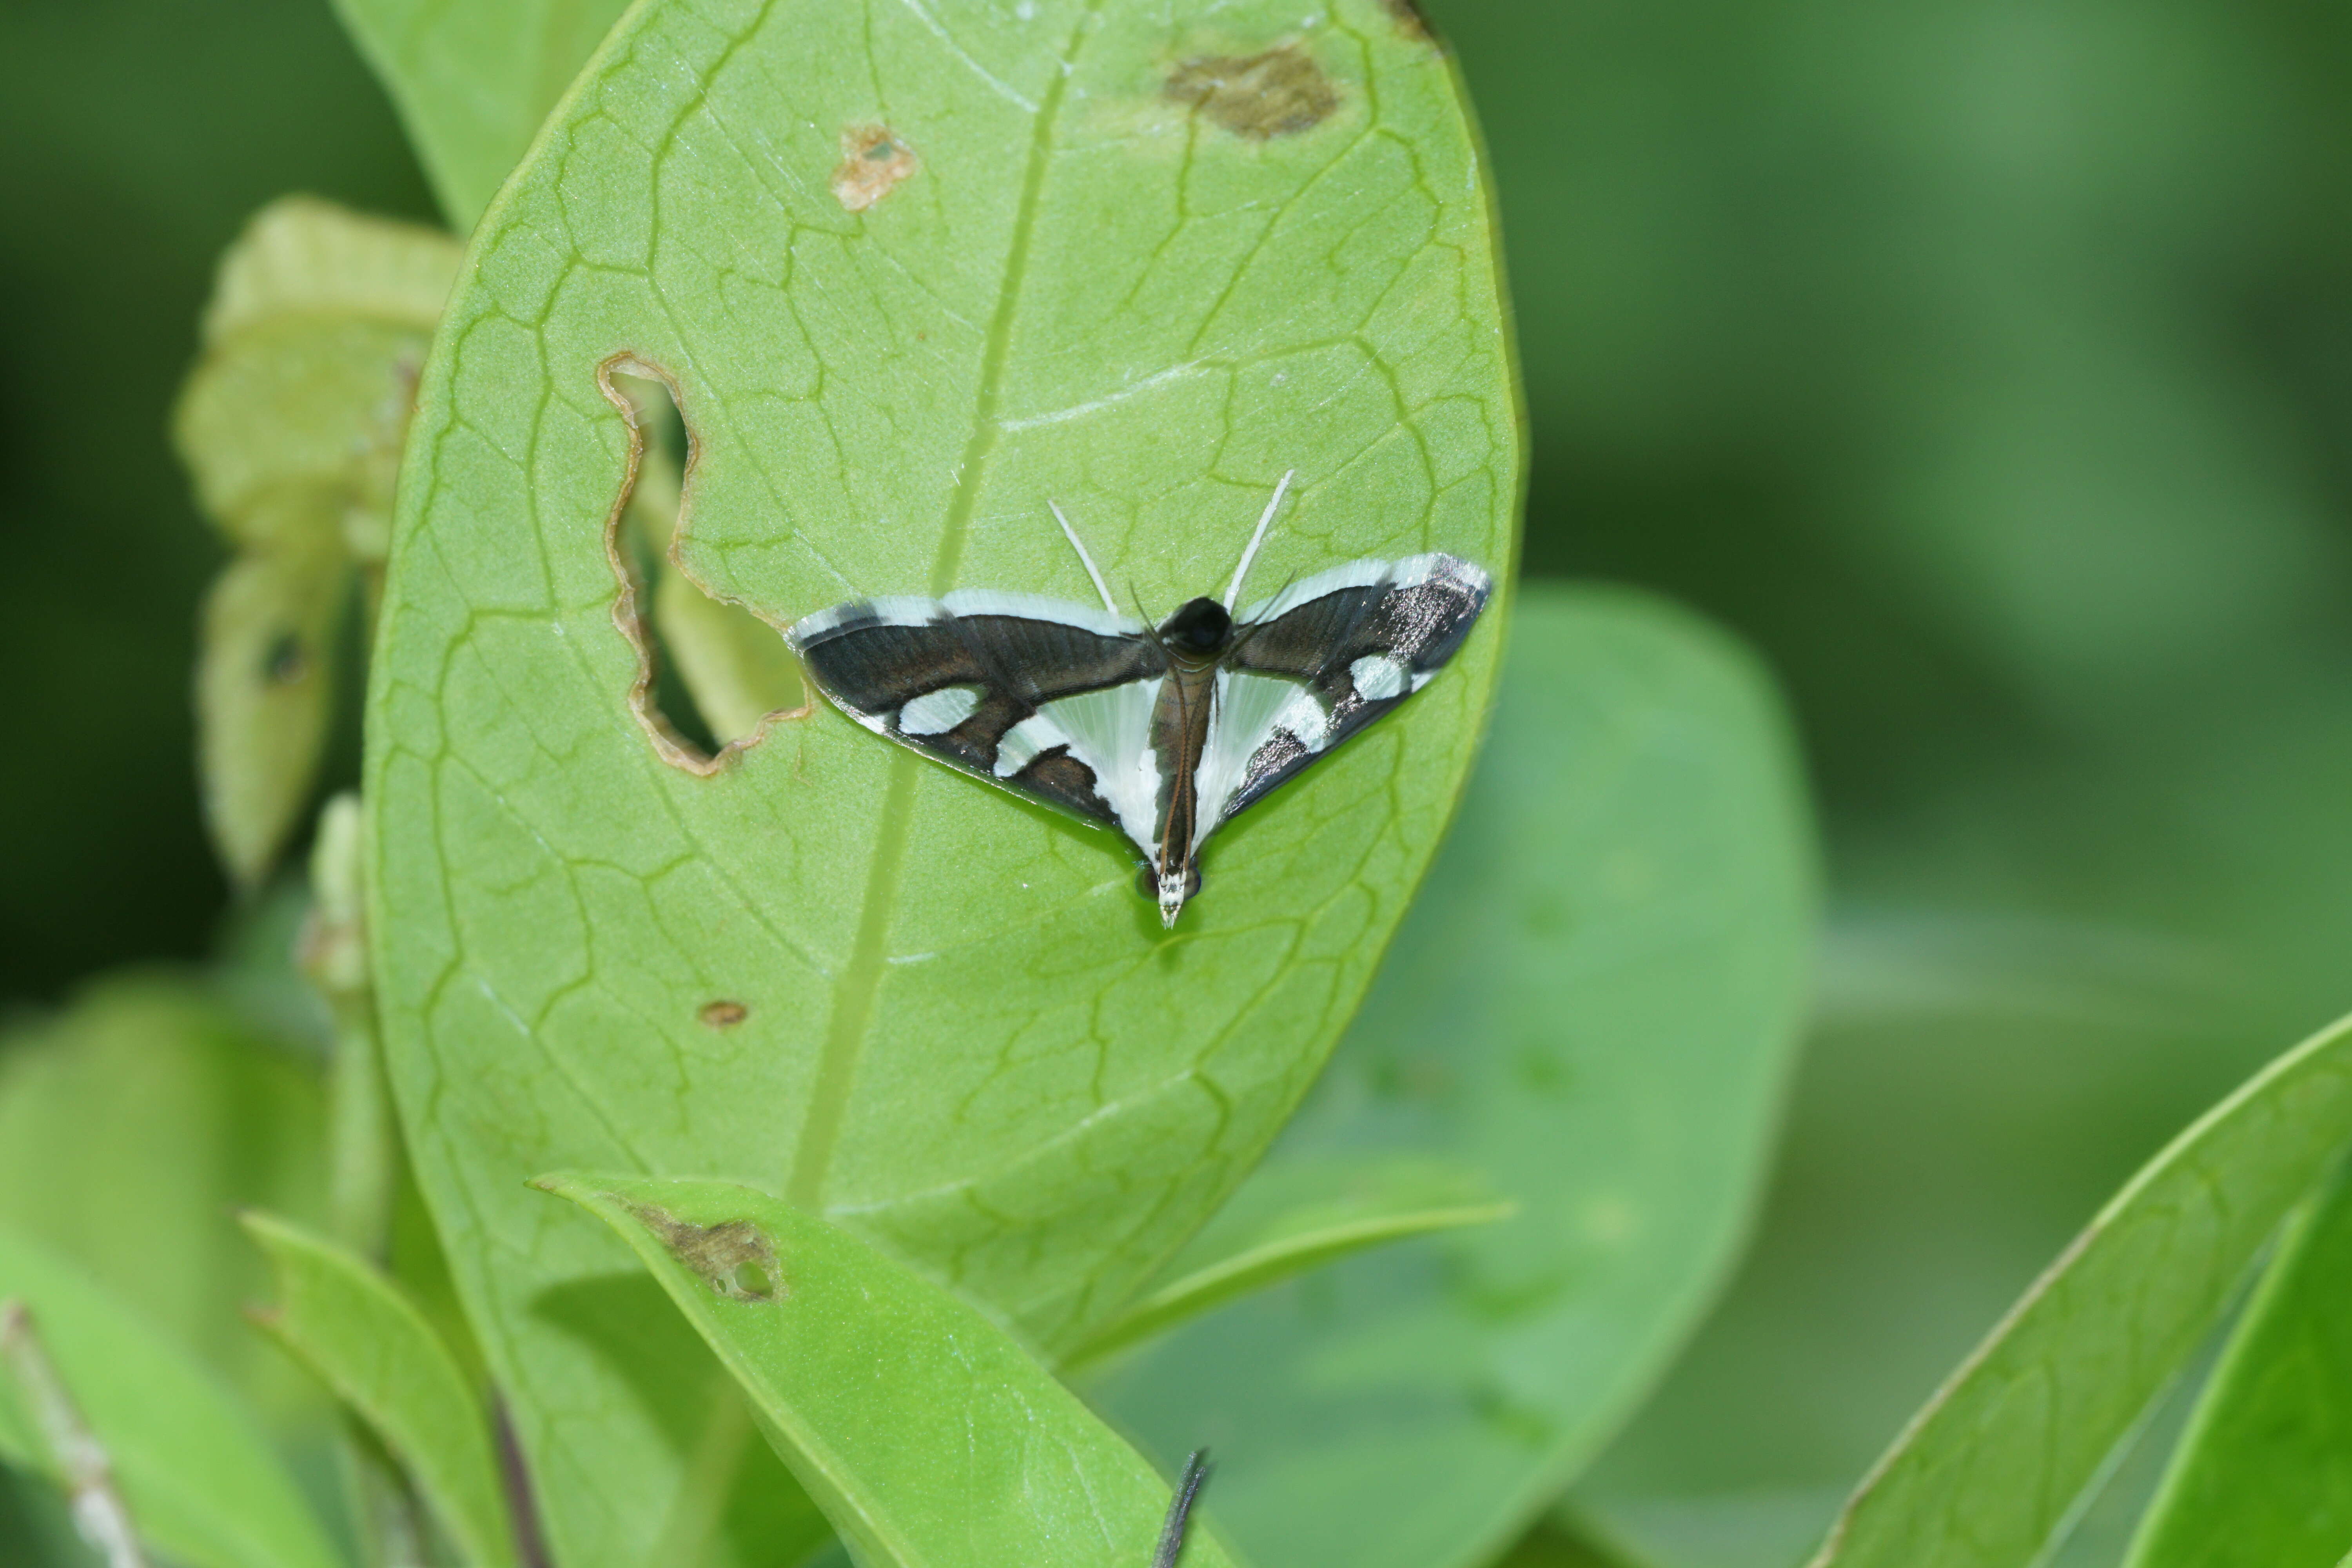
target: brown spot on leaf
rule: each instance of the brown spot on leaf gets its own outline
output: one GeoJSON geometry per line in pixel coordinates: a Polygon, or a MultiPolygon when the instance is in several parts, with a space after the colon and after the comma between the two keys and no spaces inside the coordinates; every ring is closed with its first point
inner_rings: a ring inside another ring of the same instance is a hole
{"type": "Polygon", "coordinates": [[[1164,89],[1169,99],[1192,105],[1221,127],[1246,138],[1260,141],[1307,131],[1330,116],[1339,105],[1339,92],[1311,56],[1296,45],[1283,45],[1251,57],[1199,57],[1179,64],[1169,77],[1164,89]]]}
{"type": "Polygon", "coordinates": [[[699,1022],[711,1028],[726,1028],[740,1023],[748,1016],[748,1007],[742,1003],[730,1000],[714,1000],[705,1005],[698,1012],[699,1022]]]}
{"type": "Polygon", "coordinates": [[[869,209],[921,167],[912,149],[887,127],[877,124],[845,125],[841,134],[842,160],[832,174],[829,186],[845,209],[854,213],[869,209]]]}
{"type": "Polygon", "coordinates": [[[758,1226],[746,1219],[703,1226],[680,1219],[658,1205],[632,1206],[632,1213],[657,1237],[673,1257],[720,1295],[738,1301],[768,1302],[788,1294],[776,1265],[773,1245],[758,1226]]]}
{"type": "Polygon", "coordinates": [[[1433,34],[1427,21],[1412,0],[1381,0],[1382,6],[1390,15],[1401,34],[1410,39],[1433,41],[1433,34]]]}

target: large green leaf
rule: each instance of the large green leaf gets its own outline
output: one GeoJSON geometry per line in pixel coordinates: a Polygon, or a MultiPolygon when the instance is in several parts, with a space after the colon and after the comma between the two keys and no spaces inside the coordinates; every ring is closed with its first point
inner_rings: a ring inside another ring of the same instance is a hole
{"type": "MultiPolygon", "coordinates": [[[[335,1568],[339,1559],[250,1413],[198,1363],[65,1258],[11,1229],[0,1228],[0,1299],[23,1302],[73,1402],[109,1456],[116,1480],[143,1538],[192,1568],[335,1568]]],[[[0,1385],[0,1458],[47,1468],[27,1411],[0,1385]]]]}
{"type": "Polygon", "coordinates": [[[277,1284],[274,1302],[257,1319],[363,1420],[403,1467],[457,1547],[466,1568],[506,1568],[515,1562],[514,1534],[491,1442],[490,1416],[451,1351],[397,1286],[362,1258],[274,1216],[249,1213],[244,1226],[272,1264],[277,1284]]]}
{"type": "Polygon", "coordinates": [[[297,1371],[250,1331],[239,1310],[265,1289],[268,1275],[233,1218],[238,1206],[266,1205],[313,1220],[323,1216],[318,1181],[325,1161],[321,1094],[314,1068],[277,1047],[194,982],[153,973],[116,977],[89,989],[63,1012],[0,1036],[0,1222],[67,1255],[180,1347],[213,1367],[271,1415],[319,1417],[322,1407],[297,1371]]]}
{"type": "Polygon", "coordinates": [[[470,228],[522,155],[549,110],[624,7],[626,0],[506,0],[471,4],[433,0],[336,0],[337,10],[393,99],[446,216],[460,232],[470,228]]]}
{"type": "Polygon", "coordinates": [[[566,1568],[644,1562],[706,1428],[697,1376],[668,1359],[679,1330],[598,1226],[529,1205],[517,1182],[552,1167],[728,1173],[856,1226],[1060,1346],[1113,1313],[1244,1173],[1291,1109],[1356,1003],[1442,832],[1470,758],[1491,684],[1502,606],[1429,689],[1212,845],[1204,895],[1164,934],[1120,845],[879,742],[826,708],[709,765],[665,745],[633,701],[646,673],[607,545],[630,466],[625,424],[599,381],[644,369],[667,376],[694,439],[677,557],[699,587],[780,623],[851,595],[980,585],[1087,598],[1088,581],[1045,509],[1063,502],[1114,583],[1160,611],[1223,583],[1279,475],[1300,477],[1257,570],[1261,587],[1350,559],[1444,547],[1508,576],[1519,437],[1476,151],[1444,57],[1382,0],[1306,15],[1289,5],[939,5],[858,13],[793,0],[774,5],[647,4],[631,13],[481,227],[419,395],[371,700],[372,921],[387,1047],[415,1162],[522,1437],[566,1568]]]}
{"type": "Polygon", "coordinates": [[[2352,1297],[2352,1180],[2341,1172],[2292,1228],[2252,1300],[2199,1404],[2128,1558],[2130,1568],[2332,1568],[2352,1552],[2352,1325],[2345,1308],[2352,1297]]]}
{"type": "Polygon", "coordinates": [[[1811,940],[1811,838],[1787,725],[1769,685],[1746,656],[1685,613],[1623,593],[1528,586],[1517,609],[1494,728],[1455,827],[1362,1013],[1265,1171],[1344,1151],[1412,1151],[1473,1164],[1519,1209],[1515,1218],[1349,1262],[1189,1327],[1106,1380],[1099,1397],[1163,1458],[1204,1441],[1221,1455],[1220,1515],[1246,1556],[1295,1568],[1443,1568],[1498,1551],[1591,1456],[1662,1370],[1723,1276],[1751,1211],[1790,1050],[1804,1010],[1811,940]]]}
{"type": "MultiPolygon", "coordinates": [[[[620,1233],[752,1398],[775,1442],[866,1568],[1086,1568],[1147,1563],[1169,1499],[1168,1485],[1139,1454],[986,1316],[852,1237],[765,1194],[723,1182],[565,1175],[541,1184],[587,1207],[620,1233]]],[[[1232,1568],[1230,1558],[1197,1526],[1184,1553],[1192,1568],[1232,1568]]]]}
{"type": "Polygon", "coordinates": [[[1921,1412],[1847,1504],[1813,1568],[2022,1568],[2039,1561],[2110,1455],[2209,1331],[2251,1258],[2290,1207],[2313,1189],[2352,1132],[2352,1020],[2343,1020],[2281,1057],[2175,1139],[2106,1205],[1921,1412]]]}

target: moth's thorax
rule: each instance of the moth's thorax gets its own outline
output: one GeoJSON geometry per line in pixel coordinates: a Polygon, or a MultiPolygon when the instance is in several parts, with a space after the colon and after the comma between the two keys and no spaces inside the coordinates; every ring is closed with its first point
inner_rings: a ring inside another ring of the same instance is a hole
{"type": "Polygon", "coordinates": [[[1213,598],[1198,597],[1184,604],[1166,619],[1158,629],[1160,641],[1172,656],[1188,663],[1202,664],[1213,661],[1224,652],[1232,637],[1233,619],[1223,605],[1213,598]]]}

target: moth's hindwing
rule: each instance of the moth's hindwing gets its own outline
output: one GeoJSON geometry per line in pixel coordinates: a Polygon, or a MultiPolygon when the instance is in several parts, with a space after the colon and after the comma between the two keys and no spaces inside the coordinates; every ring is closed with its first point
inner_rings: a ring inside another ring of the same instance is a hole
{"type": "Polygon", "coordinates": [[[1298,583],[1244,611],[1218,683],[1220,707],[1199,781],[1204,826],[1238,815],[1422,688],[1462,645],[1491,595],[1491,578],[1482,568],[1449,554],[1429,553],[1390,563],[1370,560],[1349,563],[1298,583]]]}
{"type": "Polygon", "coordinates": [[[855,601],[807,616],[787,637],[819,689],[848,715],[869,729],[1003,787],[1066,812],[1123,830],[1139,844],[1150,844],[1158,784],[1143,738],[1166,665],[1141,623],[1082,605],[1025,595],[961,590],[940,598],[897,597],[855,601]]]}

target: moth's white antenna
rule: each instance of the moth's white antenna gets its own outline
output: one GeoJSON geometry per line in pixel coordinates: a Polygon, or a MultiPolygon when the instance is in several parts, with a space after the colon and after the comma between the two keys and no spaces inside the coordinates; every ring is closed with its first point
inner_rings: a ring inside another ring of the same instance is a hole
{"type": "Polygon", "coordinates": [[[1238,606],[1238,595],[1255,554],[1258,551],[1296,472],[1295,468],[1284,475],[1256,526],[1255,531],[1236,568],[1231,582],[1223,596],[1223,602],[1229,611],[1238,606]]]}
{"type": "Polygon", "coordinates": [[[1049,499],[1048,506],[1096,586],[1107,610],[1115,616],[1122,614],[1114,601],[1104,579],[1072,526],[1056,503],[1049,499]]]}

